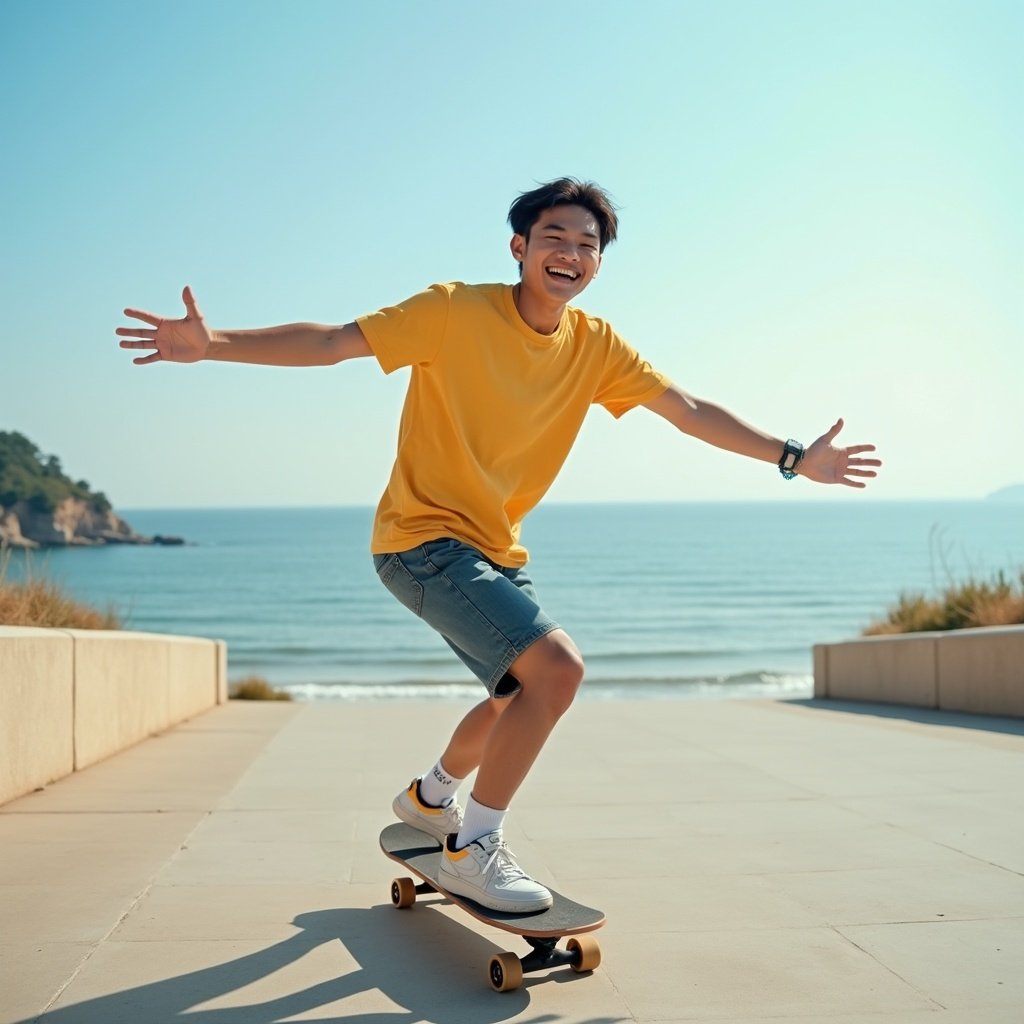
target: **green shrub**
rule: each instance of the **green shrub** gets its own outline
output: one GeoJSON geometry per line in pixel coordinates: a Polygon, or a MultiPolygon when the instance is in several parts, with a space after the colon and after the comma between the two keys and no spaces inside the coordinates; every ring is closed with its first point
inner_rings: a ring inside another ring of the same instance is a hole
{"type": "Polygon", "coordinates": [[[38,486],[29,497],[28,504],[31,510],[36,513],[43,514],[52,513],[56,508],[57,503],[53,495],[49,490],[38,486]]]}
{"type": "Polygon", "coordinates": [[[293,699],[290,693],[276,689],[264,678],[257,676],[250,676],[233,683],[230,688],[229,695],[231,699],[271,701],[289,701],[293,699]]]}
{"type": "Polygon", "coordinates": [[[21,501],[27,501],[34,512],[46,514],[52,512],[60,502],[70,496],[90,503],[100,513],[110,511],[110,502],[102,492],[92,492],[86,480],[73,481],[64,474],[59,457],[44,454],[21,433],[0,431],[0,506],[9,507],[21,501]]]}
{"type": "Polygon", "coordinates": [[[1024,569],[1016,581],[1009,579],[1002,570],[987,580],[972,577],[958,583],[950,583],[939,596],[930,598],[919,592],[901,593],[896,604],[888,610],[885,619],[871,623],[864,631],[864,635],[879,635],[925,631],[948,630],[983,626],[1024,624],[1024,569]]]}
{"type": "Polygon", "coordinates": [[[9,552],[0,558],[0,624],[46,628],[118,629],[123,627],[119,615],[112,606],[100,610],[76,600],[54,581],[36,577],[29,570],[22,581],[18,582],[8,579],[7,573],[10,556],[9,552]]]}

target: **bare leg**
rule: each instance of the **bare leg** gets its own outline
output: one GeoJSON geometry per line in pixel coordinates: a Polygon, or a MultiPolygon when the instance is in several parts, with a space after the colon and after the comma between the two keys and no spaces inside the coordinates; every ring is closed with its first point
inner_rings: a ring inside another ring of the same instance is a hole
{"type": "MultiPolygon", "coordinates": [[[[541,638],[516,659],[508,671],[521,682],[522,689],[516,696],[502,701],[507,706],[500,711],[481,747],[475,749],[479,762],[479,769],[472,795],[478,802],[495,809],[507,809],[558,720],[571,704],[583,677],[583,660],[574,643],[564,630],[557,629],[541,638]]],[[[455,768],[445,760],[446,768],[455,768]]]]}
{"type": "Polygon", "coordinates": [[[464,779],[479,766],[488,740],[497,721],[510,703],[510,699],[487,699],[472,709],[457,726],[441,758],[441,764],[445,771],[455,778],[464,779]]]}

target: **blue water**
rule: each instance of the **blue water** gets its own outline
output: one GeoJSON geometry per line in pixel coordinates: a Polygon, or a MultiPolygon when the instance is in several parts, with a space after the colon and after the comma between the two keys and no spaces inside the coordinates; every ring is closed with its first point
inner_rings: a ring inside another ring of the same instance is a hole
{"type": "MultiPolygon", "coordinates": [[[[905,590],[932,592],[953,577],[1024,568],[1024,507],[993,502],[873,503],[852,498],[842,502],[549,505],[533,512],[523,536],[531,552],[531,571],[546,609],[565,626],[585,655],[591,696],[645,695],[714,696],[810,693],[813,644],[853,637],[905,590]]],[[[184,547],[111,547],[52,551],[32,555],[33,572],[58,578],[81,600],[118,607],[130,629],[226,639],[232,679],[255,672],[307,699],[479,694],[477,684],[440,638],[396,603],[377,581],[367,550],[372,510],[367,508],[127,511],[121,514],[141,533],[182,534],[190,543],[184,547]]],[[[7,570],[16,577],[24,570],[20,555],[7,570]]]]}

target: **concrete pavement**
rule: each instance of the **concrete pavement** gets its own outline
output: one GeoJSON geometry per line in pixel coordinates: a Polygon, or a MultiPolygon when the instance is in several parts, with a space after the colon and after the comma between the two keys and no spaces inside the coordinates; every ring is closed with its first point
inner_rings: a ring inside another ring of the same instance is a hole
{"type": "Polygon", "coordinates": [[[602,965],[594,975],[533,975],[519,991],[497,995],[486,986],[485,967],[491,952],[526,947],[430,898],[399,912],[387,900],[393,866],[376,847],[396,789],[432,762],[462,708],[452,703],[280,704],[231,703],[0,809],[0,1024],[268,1024],[284,1020],[355,1021],[361,1024],[672,1021],[875,1024],[1019,1024],[1024,1017],[1024,722],[871,705],[757,701],[583,701],[564,720],[517,802],[507,835],[525,867],[573,897],[606,910],[602,965]]]}

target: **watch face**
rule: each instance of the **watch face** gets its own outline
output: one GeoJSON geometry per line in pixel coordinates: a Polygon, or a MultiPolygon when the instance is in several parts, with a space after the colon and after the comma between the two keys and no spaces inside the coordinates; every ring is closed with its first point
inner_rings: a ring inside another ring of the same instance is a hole
{"type": "Polygon", "coordinates": [[[799,463],[804,452],[803,446],[790,438],[785,444],[783,454],[779,462],[778,466],[783,476],[787,479],[791,479],[795,474],[795,468],[799,463]]]}

